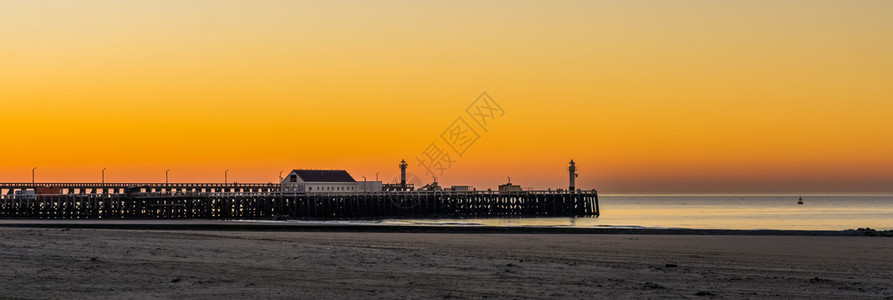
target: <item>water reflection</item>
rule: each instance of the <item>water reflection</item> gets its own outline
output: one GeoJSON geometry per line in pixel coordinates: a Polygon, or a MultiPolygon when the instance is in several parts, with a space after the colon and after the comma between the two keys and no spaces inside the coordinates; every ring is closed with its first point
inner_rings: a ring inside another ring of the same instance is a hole
{"type": "Polygon", "coordinates": [[[642,227],[665,228],[732,229],[838,230],[865,227],[887,230],[893,229],[893,195],[804,195],[804,205],[797,205],[797,195],[615,195],[600,197],[602,215],[598,218],[519,218],[497,219],[446,219],[386,220],[381,223],[387,225],[441,225],[464,226],[534,226],[557,227],[642,227]]]}

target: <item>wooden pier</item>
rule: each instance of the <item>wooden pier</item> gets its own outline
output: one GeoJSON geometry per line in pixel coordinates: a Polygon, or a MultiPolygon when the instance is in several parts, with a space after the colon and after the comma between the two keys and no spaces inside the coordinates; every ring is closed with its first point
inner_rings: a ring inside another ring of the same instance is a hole
{"type": "Polygon", "coordinates": [[[486,191],[468,192],[425,191],[340,194],[226,193],[181,193],[96,194],[90,193],[21,196],[7,195],[0,196],[0,218],[67,219],[250,219],[260,220],[281,219],[366,219],[389,218],[480,218],[503,217],[579,217],[599,215],[597,191],[564,191],[530,191],[503,193],[486,191]]]}

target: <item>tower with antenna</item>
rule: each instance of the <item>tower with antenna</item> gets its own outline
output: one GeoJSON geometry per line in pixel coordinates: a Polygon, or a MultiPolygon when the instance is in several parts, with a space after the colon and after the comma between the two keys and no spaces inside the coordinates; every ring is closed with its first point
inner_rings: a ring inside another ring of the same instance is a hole
{"type": "Polygon", "coordinates": [[[574,192],[575,188],[575,179],[578,175],[576,172],[575,162],[572,159],[569,164],[571,165],[568,167],[569,175],[569,190],[574,192]]]}

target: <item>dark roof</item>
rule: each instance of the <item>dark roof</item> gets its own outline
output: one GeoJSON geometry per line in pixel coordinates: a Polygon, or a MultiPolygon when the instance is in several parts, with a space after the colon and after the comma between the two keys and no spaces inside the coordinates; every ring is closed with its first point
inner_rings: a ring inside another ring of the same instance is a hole
{"type": "Polygon", "coordinates": [[[296,169],[291,172],[296,174],[305,182],[356,182],[350,175],[349,173],[343,170],[302,170],[296,169]]]}

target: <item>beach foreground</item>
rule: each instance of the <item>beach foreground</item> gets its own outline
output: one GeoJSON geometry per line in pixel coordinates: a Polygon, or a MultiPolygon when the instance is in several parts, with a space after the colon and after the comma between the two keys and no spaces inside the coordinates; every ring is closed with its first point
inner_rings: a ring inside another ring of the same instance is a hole
{"type": "Polygon", "coordinates": [[[738,298],[893,298],[889,280],[893,275],[893,239],[880,237],[815,236],[642,235],[416,233],[180,231],[39,228],[0,228],[0,290],[3,298],[306,298],[609,298],[715,297],[738,298]]]}

